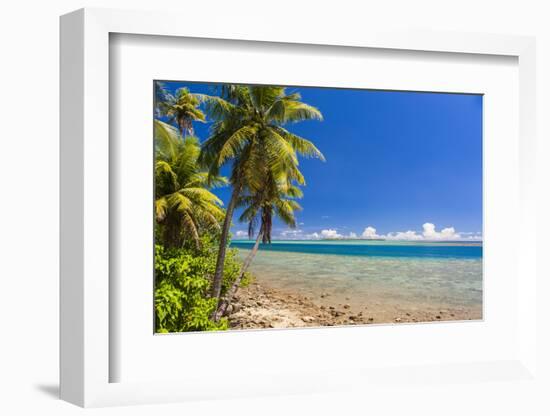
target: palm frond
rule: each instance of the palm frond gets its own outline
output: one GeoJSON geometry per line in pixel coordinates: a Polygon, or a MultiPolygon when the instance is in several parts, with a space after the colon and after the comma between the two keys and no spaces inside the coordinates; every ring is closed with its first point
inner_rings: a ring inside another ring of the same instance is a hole
{"type": "Polygon", "coordinates": [[[284,95],[285,88],[277,86],[249,86],[248,88],[250,95],[251,100],[254,107],[259,110],[265,110],[273,105],[274,102],[280,97],[284,95]]]}
{"type": "Polygon", "coordinates": [[[303,196],[303,192],[299,187],[292,185],[288,185],[290,186],[286,186],[284,189],[285,194],[292,198],[302,198],[303,196]]]}
{"type": "Polygon", "coordinates": [[[221,206],[223,203],[217,196],[208,190],[204,188],[198,187],[188,187],[178,190],[178,193],[192,201],[199,204],[206,202],[216,204],[221,206]]]}
{"type": "Polygon", "coordinates": [[[168,208],[168,203],[166,198],[164,197],[160,197],[162,198],[158,198],[155,202],[155,206],[156,218],[158,222],[163,221],[166,216],[166,215],[168,208]]]}
{"type": "Polygon", "coordinates": [[[274,127],[277,132],[285,139],[288,141],[298,154],[307,157],[317,158],[323,161],[327,161],[321,152],[311,141],[289,132],[289,131],[281,127],[274,127]]]}
{"type": "Polygon", "coordinates": [[[286,177],[289,173],[294,173],[298,165],[298,159],[296,153],[290,143],[286,140],[275,130],[270,128],[265,130],[265,135],[266,144],[265,146],[266,162],[272,174],[276,178],[286,177]]]}
{"type": "Polygon", "coordinates": [[[247,143],[248,141],[252,140],[257,131],[257,128],[253,126],[244,126],[238,130],[233,133],[227,140],[219,151],[217,163],[218,167],[222,166],[228,160],[233,158],[240,153],[247,143]]]}
{"type": "Polygon", "coordinates": [[[276,100],[272,104],[266,112],[266,119],[282,124],[290,122],[295,122],[307,120],[317,120],[322,121],[323,117],[320,111],[315,107],[299,101],[300,97],[298,93],[291,96],[286,96],[276,100]]]}
{"type": "Polygon", "coordinates": [[[230,116],[232,112],[234,112],[236,108],[234,105],[220,97],[212,96],[204,94],[195,94],[201,104],[204,104],[204,107],[208,115],[214,120],[221,120],[230,116]]]}
{"type": "Polygon", "coordinates": [[[166,197],[169,205],[178,211],[178,212],[183,213],[188,210],[192,210],[193,204],[191,200],[180,192],[174,192],[166,197]]]}
{"type": "Polygon", "coordinates": [[[182,218],[182,224],[195,243],[195,244],[198,248],[200,245],[200,238],[197,226],[192,216],[188,213],[183,213],[182,218]]]}
{"type": "Polygon", "coordinates": [[[276,199],[273,204],[275,208],[277,214],[280,219],[291,228],[296,228],[296,221],[294,211],[301,210],[301,207],[296,201],[280,199],[276,199]]]}
{"type": "Polygon", "coordinates": [[[323,117],[320,111],[316,108],[300,101],[284,100],[285,108],[284,114],[285,116],[283,122],[295,122],[307,120],[317,120],[322,121],[323,117]]]}
{"type": "Polygon", "coordinates": [[[188,181],[186,185],[192,187],[206,187],[217,188],[222,187],[228,185],[229,181],[225,177],[219,176],[210,178],[208,172],[195,172],[190,176],[188,181]]]}
{"type": "Polygon", "coordinates": [[[154,131],[155,147],[158,154],[163,158],[168,159],[172,159],[176,153],[179,145],[180,137],[178,130],[173,126],[156,119],[154,121],[154,131]]]}

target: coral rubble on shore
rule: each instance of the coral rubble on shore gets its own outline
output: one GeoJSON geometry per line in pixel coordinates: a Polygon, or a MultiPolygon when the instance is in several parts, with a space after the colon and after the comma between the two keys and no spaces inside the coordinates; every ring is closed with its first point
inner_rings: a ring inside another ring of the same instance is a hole
{"type": "Polygon", "coordinates": [[[240,288],[235,301],[228,311],[231,329],[291,328],[304,327],[339,326],[344,325],[417,322],[464,320],[480,319],[482,317],[464,309],[429,311],[408,310],[394,307],[378,308],[371,308],[367,305],[359,307],[345,303],[331,302],[329,293],[322,294],[319,299],[286,292],[255,283],[251,283],[248,287],[240,288]]]}

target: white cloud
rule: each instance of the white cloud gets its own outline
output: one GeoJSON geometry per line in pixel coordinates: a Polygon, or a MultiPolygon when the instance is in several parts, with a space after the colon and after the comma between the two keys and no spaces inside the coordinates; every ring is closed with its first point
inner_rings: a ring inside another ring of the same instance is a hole
{"type": "Polygon", "coordinates": [[[342,235],[337,232],[337,230],[333,229],[325,229],[321,231],[321,236],[322,238],[331,239],[338,239],[343,237],[342,235]]]}
{"type": "Polygon", "coordinates": [[[413,241],[422,240],[424,236],[417,234],[415,231],[410,230],[403,232],[399,232],[389,233],[386,235],[384,235],[380,237],[389,240],[402,240],[413,241]]]}
{"type": "MultiPolygon", "coordinates": [[[[346,234],[338,231],[339,229],[334,228],[323,229],[316,232],[306,233],[300,229],[287,229],[280,232],[279,238],[284,239],[306,240],[333,239],[376,239],[412,241],[456,241],[460,240],[477,241],[482,241],[482,234],[479,232],[459,232],[453,227],[442,228],[439,232],[433,223],[426,222],[422,226],[422,232],[412,230],[391,232],[384,234],[378,234],[377,229],[372,226],[367,226],[360,235],[352,231],[346,234]]],[[[244,231],[237,231],[237,237],[243,237],[248,234],[244,231]]]]}
{"type": "Polygon", "coordinates": [[[300,229],[286,229],[280,233],[280,236],[285,239],[298,239],[303,238],[303,231],[300,229]]]}
{"type": "Polygon", "coordinates": [[[454,227],[448,227],[444,228],[440,231],[437,231],[436,226],[432,223],[427,222],[422,225],[422,233],[420,234],[415,231],[410,230],[403,232],[393,232],[379,237],[391,240],[396,240],[417,241],[421,240],[428,241],[445,241],[468,240],[481,240],[481,234],[479,233],[472,234],[468,233],[460,233],[456,231],[454,227]]]}
{"type": "Polygon", "coordinates": [[[236,230],[235,236],[239,238],[244,237],[248,237],[248,233],[247,232],[242,230],[238,230],[237,232],[236,230]]]}
{"type": "Polygon", "coordinates": [[[373,226],[369,226],[365,228],[361,236],[364,239],[377,239],[381,237],[376,233],[376,228],[372,227],[373,226]]]}
{"type": "Polygon", "coordinates": [[[460,240],[461,238],[460,234],[455,231],[454,227],[443,228],[440,232],[436,231],[434,224],[430,223],[426,223],[422,225],[423,229],[423,236],[425,240],[443,240],[447,241],[452,240],[460,240]]]}
{"type": "Polygon", "coordinates": [[[473,240],[477,241],[482,240],[482,233],[480,232],[461,232],[460,234],[464,240],[473,240]]]}

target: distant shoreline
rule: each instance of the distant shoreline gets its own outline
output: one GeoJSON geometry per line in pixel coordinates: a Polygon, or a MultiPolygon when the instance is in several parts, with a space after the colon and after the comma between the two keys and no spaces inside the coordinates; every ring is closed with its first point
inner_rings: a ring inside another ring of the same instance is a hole
{"type": "MultiPolygon", "coordinates": [[[[399,245],[407,244],[410,245],[424,245],[431,244],[438,245],[475,246],[483,246],[483,240],[401,240],[379,239],[358,239],[342,238],[340,239],[301,239],[303,240],[295,239],[273,239],[271,244],[282,243],[349,243],[358,242],[363,243],[372,242],[376,243],[377,242],[399,245]]],[[[253,244],[256,240],[247,238],[245,239],[233,239],[232,242],[237,243],[249,243],[253,244]]]]}

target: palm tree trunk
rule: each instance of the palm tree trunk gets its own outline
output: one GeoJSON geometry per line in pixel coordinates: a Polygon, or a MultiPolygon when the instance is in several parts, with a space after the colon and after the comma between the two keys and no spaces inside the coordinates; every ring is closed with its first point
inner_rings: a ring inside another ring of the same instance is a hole
{"type": "Polygon", "coordinates": [[[214,315],[214,321],[218,321],[224,314],[227,308],[233,299],[236,293],[245,274],[257,253],[259,249],[259,245],[262,240],[264,232],[263,231],[263,225],[258,235],[253,248],[244,261],[240,271],[239,275],[232,285],[226,296],[224,298],[214,315]]]}
{"type": "Polygon", "coordinates": [[[163,238],[163,244],[166,248],[179,247],[181,246],[181,241],[180,234],[181,232],[180,227],[180,223],[177,216],[170,212],[169,212],[166,217],[164,221],[163,238]]]}
{"type": "Polygon", "coordinates": [[[233,191],[227,209],[220,238],[219,248],[215,272],[213,279],[211,294],[211,297],[219,299],[221,291],[225,258],[227,246],[227,242],[231,225],[233,213],[240,193],[240,186],[236,186],[233,191]]]}

